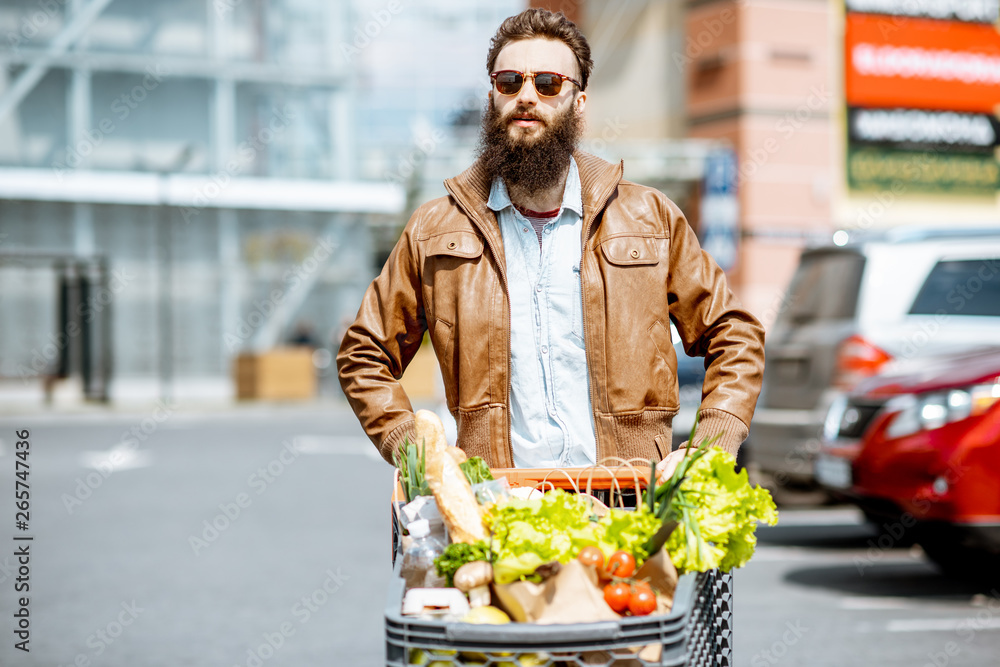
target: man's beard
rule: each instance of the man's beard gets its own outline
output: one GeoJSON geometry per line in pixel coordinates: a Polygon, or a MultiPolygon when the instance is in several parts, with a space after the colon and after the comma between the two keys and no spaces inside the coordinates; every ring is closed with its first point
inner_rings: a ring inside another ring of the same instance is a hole
{"type": "Polygon", "coordinates": [[[512,138],[509,133],[507,121],[516,116],[538,117],[532,112],[521,108],[514,109],[509,116],[503,118],[491,101],[487,101],[477,152],[478,157],[491,179],[497,176],[502,177],[507,187],[530,196],[556,186],[564,175],[582,132],[582,123],[580,117],[571,106],[554,118],[551,123],[543,126],[540,133],[530,138],[522,137],[512,138]]]}

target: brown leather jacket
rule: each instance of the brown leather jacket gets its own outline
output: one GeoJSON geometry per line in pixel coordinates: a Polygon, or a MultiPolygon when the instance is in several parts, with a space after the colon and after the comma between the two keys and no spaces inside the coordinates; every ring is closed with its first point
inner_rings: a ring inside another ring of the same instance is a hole
{"type": "MultiPolygon", "coordinates": [[[[622,164],[611,164],[588,154],[576,153],[583,193],[583,247],[581,264],[584,328],[598,455],[660,459],[671,450],[671,422],[678,409],[677,365],[668,323],[673,316],[687,352],[710,359],[704,383],[698,439],[723,433],[716,445],[734,453],[747,434],[761,384],[764,359],[762,326],[731,294],[724,273],[702,249],[679,208],[659,191],[622,180],[622,164]]],[[[458,424],[458,442],[469,456],[482,456],[491,467],[513,467],[508,418],[510,322],[503,245],[497,220],[486,205],[491,183],[479,163],[444,183],[450,195],[426,203],[413,214],[381,272],[366,291],[356,320],[346,333],[336,361],[342,387],[367,434],[388,462],[407,435],[413,436],[414,417],[411,404],[398,381],[428,331],[442,371],[447,403],[458,424]]]]}

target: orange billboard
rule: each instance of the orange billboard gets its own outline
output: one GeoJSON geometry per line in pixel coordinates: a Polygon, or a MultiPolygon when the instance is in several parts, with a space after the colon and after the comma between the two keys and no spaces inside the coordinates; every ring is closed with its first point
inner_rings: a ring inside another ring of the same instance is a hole
{"type": "Polygon", "coordinates": [[[990,25],[937,20],[848,13],[846,17],[845,68],[847,105],[861,107],[906,108],[995,113],[1000,109],[1000,33],[995,25],[990,25]]]}

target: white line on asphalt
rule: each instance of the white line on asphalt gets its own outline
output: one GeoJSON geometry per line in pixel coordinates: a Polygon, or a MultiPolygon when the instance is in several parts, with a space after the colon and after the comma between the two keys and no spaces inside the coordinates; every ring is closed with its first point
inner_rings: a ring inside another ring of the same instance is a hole
{"type": "Polygon", "coordinates": [[[866,523],[864,517],[860,510],[853,508],[840,508],[827,510],[779,510],[779,517],[778,526],[806,526],[859,525],[866,523]]]}
{"type": "Polygon", "coordinates": [[[84,451],[78,458],[79,464],[83,467],[98,470],[117,471],[146,467],[152,464],[152,453],[144,450],[136,450],[127,446],[117,446],[105,451],[84,451]]]}
{"type": "Polygon", "coordinates": [[[853,610],[878,610],[895,609],[912,608],[920,606],[905,598],[895,598],[889,597],[883,598],[861,597],[842,598],[840,605],[840,609],[853,610]]]}
{"type": "Polygon", "coordinates": [[[931,619],[899,619],[890,621],[887,627],[888,632],[917,632],[940,631],[955,631],[961,628],[967,628],[978,631],[985,630],[1000,630],[1000,619],[991,618],[983,620],[975,617],[965,618],[931,619]]]}
{"type": "Polygon", "coordinates": [[[755,562],[769,561],[773,562],[796,561],[816,561],[816,556],[815,552],[799,547],[788,547],[764,545],[758,544],[755,550],[753,558],[755,562]]]}
{"type": "Polygon", "coordinates": [[[351,455],[361,455],[373,460],[383,461],[381,456],[369,440],[363,438],[347,436],[330,436],[304,434],[294,436],[293,441],[295,447],[298,451],[308,454],[351,455]]]}

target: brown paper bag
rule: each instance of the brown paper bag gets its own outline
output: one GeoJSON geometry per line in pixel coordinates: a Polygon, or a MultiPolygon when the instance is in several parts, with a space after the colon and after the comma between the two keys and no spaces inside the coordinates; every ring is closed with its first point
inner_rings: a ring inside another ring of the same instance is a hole
{"type": "Polygon", "coordinates": [[[672,602],[678,580],[678,573],[665,549],[660,549],[657,553],[646,560],[636,573],[635,578],[647,580],[657,593],[657,614],[664,614],[669,612],[672,607],[672,602]]]}
{"type": "Polygon", "coordinates": [[[540,584],[521,581],[495,586],[496,597],[512,619],[518,622],[532,622],[542,624],[583,623],[620,619],[619,615],[610,608],[605,601],[595,571],[574,559],[562,565],[559,573],[540,584]]]}

